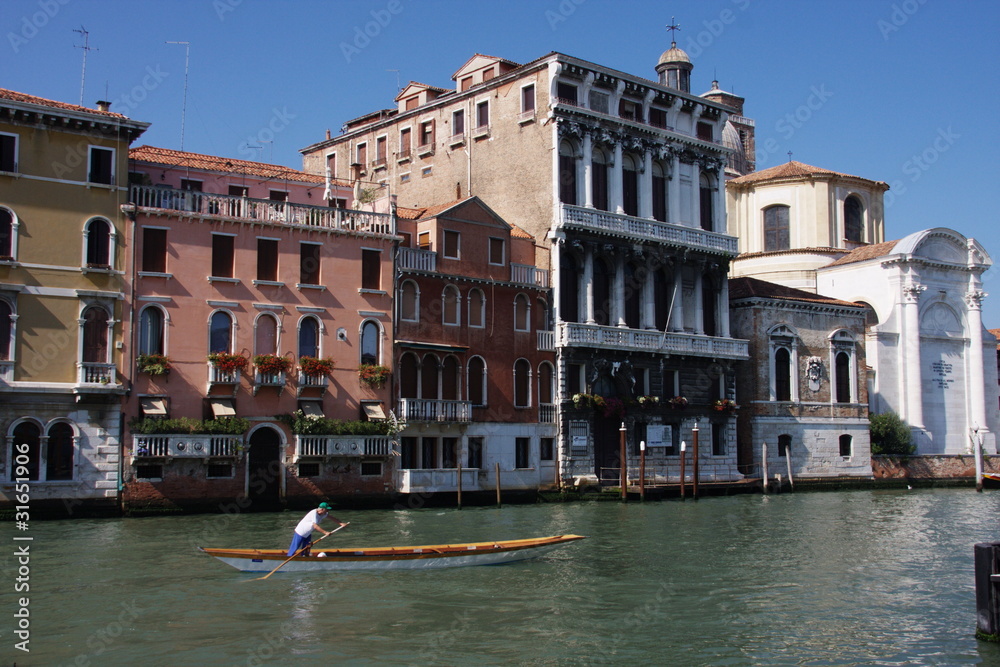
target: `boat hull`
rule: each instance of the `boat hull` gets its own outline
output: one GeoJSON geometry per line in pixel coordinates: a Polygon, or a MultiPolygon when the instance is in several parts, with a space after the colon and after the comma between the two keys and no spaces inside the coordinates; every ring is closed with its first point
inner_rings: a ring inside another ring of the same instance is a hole
{"type": "Polygon", "coordinates": [[[199,548],[204,552],[243,572],[270,572],[281,565],[280,572],[300,572],[369,570],[402,570],[433,569],[479,565],[495,565],[539,557],[570,542],[585,538],[578,535],[561,535],[541,538],[447,545],[427,545],[407,547],[322,549],[317,546],[316,555],[295,557],[288,561],[287,552],[276,550],[199,548]]]}
{"type": "Polygon", "coordinates": [[[1000,475],[992,474],[984,474],[982,479],[983,487],[991,489],[1000,489],[1000,475]]]}

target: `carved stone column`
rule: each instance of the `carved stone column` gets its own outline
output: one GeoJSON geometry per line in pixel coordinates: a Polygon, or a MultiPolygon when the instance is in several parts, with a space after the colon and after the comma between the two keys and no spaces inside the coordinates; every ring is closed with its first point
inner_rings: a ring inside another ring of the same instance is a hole
{"type": "Polygon", "coordinates": [[[593,246],[588,243],[585,249],[583,273],[582,279],[583,285],[583,290],[579,290],[585,295],[584,314],[586,323],[595,325],[594,284],[593,279],[594,275],[593,266],[594,259],[593,252],[593,246]]]}
{"type": "Polygon", "coordinates": [[[969,358],[970,416],[972,423],[969,427],[977,427],[981,432],[988,429],[986,418],[984,369],[981,308],[982,300],[988,295],[978,288],[978,281],[973,277],[973,283],[965,297],[969,330],[970,350],[969,358]]]}
{"type": "Polygon", "coordinates": [[[611,166],[609,177],[609,210],[613,211],[619,214],[624,214],[623,203],[623,151],[621,141],[615,142],[613,153],[613,163],[611,166]]]}
{"type": "Polygon", "coordinates": [[[900,403],[905,410],[903,418],[912,428],[923,429],[921,360],[919,320],[919,297],[926,290],[926,286],[920,285],[911,279],[903,288],[903,333],[905,344],[900,346],[901,354],[900,367],[903,371],[900,375],[901,382],[900,394],[903,399],[900,403]]]}
{"type": "Polygon", "coordinates": [[[593,167],[593,141],[589,132],[585,132],[583,139],[583,180],[584,198],[583,203],[586,208],[594,208],[593,197],[593,185],[592,181],[593,167]]]}

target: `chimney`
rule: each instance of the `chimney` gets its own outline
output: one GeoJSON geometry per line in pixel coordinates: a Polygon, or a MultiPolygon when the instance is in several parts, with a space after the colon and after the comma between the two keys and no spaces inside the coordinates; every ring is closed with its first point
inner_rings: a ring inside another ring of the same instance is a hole
{"type": "Polygon", "coordinates": [[[331,139],[331,133],[330,129],[327,129],[326,132],[326,139],[329,140],[331,139]]]}
{"type": "Polygon", "coordinates": [[[104,112],[109,112],[111,104],[111,102],[103,100],[98,100],[96,103],[98,110],[104,112]]]}

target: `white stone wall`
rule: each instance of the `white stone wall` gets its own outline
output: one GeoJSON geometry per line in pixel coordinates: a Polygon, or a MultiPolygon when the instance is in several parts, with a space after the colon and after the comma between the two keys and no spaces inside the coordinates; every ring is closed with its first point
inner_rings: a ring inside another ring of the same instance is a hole
{"type": "Polygon", "coordinates": [[[757,470],[761,470],[762,456],[762,444],[767,443],[768,474],[772,480],[776,473],[787,479],[787,460],[778,454],[778,439],[780,435],[790,435],[792,439],[791,452],[792,471],[793,477],[828,477],[847,476],[872,477],[869,426],[867,420],[842,418],[837,420],[799,417],[759,417],[753,421],[753,464],[757,470]],[[840,456],[840,435],[850,435],[852,439],[852,455],[848,457],[840,456]]]}

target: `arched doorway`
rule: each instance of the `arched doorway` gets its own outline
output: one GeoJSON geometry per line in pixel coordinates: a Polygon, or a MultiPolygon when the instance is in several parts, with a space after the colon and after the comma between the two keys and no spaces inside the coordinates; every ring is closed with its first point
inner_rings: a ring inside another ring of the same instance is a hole
{"type": "Polygon", "coordinates": [[[282,468],[280,459],[282,440],[278,431],[269,427],[261,427],[252,433],[249,440],[248,467],[248,494],[251,511],[271,511],[280,507],[281,495],[281,480],[282,468]]]}
{"type": "MultiPolygon", "coordinates": [[[[614,484],[620,481],[621,462],[620,457],[620,420],[613,417],[606,417],[601,410],[596,410],[594,414],[595,472],[602,484],[614,484]]],[[[618,392],[613,380],[608,374],[602,374],[593,385],[593,393],[606,399],[617,398],[618,392]]]]}

